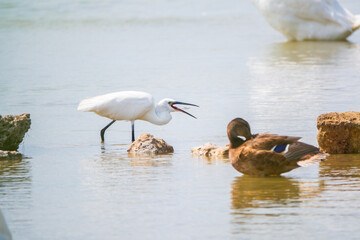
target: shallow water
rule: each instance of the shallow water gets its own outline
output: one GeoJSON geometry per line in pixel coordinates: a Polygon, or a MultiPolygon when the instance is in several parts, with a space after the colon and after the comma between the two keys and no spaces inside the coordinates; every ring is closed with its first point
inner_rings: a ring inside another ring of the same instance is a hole
{"type": "MultiPolygon", "coordinates": [[[[227,143],[226,124],[235,117],[243,117],[250,122],[253,132],[270,132],[304,137],[304,141],[316,145],[316,117],[324,112],[360,110],[360,33],[356,33],[346,42],[286,42],[280,34],[271,29],[249,1],[142,1],[65,1],[59,2],[37,1],[6,1],[0,1],[0,115],[31,112],[32,126],[19,150],[28,158],[17,161],[0,161],[0,206],[15,239],[243,239],[328,238],[357,239],[360,226],[357,222],[360,215],[360,155],[333,155],[325,162],[305,168],[299,168],[278,178],[260,178],[243,176],[232,168],[227,160],[198,159],[191,156],[190,149],[207,142],[223,145],[227,143]],[[117,122],[107,132],[105,145],[101,146],[99,132],[109,121],[94,114],[77,112],[76,107],[81,99],[105,93],[130,89],[150,92],[158,100],[168,97],[201,105],[188,111],[197,116],[197,120],[179,113],[173,114],[173,120],[166,126],[155,126],[146,122],[136,122],[136,135],[147,132],[164,139],[175,148],[175,154],[152,157],[131,157],[126,152],[130,139],[130,122],[117,122]]],[[[354,0],[340,1],[354,13],[360,13],[360,4],[354,0]]]]}

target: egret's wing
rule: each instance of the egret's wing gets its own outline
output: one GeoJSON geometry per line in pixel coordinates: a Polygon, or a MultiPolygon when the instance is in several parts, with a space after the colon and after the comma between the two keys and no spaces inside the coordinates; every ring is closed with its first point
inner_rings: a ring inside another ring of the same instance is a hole
{"type": "Polygon", "coordinates": [[[94,112],[101,116],[116,120],[134,120],[139,118],[151,109],[154,105],[153,97],[148,93],[132,91],[122,91],[124,92],[119,92],[107,94],[83,100],[80,104],[78,110],[82,106],[87,106],[82,108],[93,112],[94,112]]]}

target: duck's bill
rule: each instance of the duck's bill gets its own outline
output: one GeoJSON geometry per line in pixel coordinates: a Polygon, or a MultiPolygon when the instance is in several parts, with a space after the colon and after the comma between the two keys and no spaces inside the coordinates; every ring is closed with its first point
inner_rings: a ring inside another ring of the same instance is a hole
{"type": "Polygon", "coordinates": [[[196,117],[189,113],[173,105],[177,104],[191,106],[199,107],[199,106],[194,104],[182,102],[176,101],[177,102],[173,102],[171,105],[171,107],[177,111],[183,112],[184,113],[196,119],[196,117]]]}

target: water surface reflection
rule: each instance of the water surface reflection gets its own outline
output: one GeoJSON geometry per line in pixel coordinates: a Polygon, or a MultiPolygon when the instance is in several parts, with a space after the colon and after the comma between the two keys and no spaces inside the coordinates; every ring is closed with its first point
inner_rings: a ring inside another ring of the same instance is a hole
{"type": "MultiPolygon", "coordinates": [[[[323,191],[323,183],[317,179],[302,179],[300,180],[283,177],[261,177],[243,176],[235,179],[231,186],[231,198],[232,232],[234,236],[248,237],[252,239],[273,239],[274,236],[286,238],[287,237],[291,238],[293,233],[292,229],[283,233],[283,229],[290,228],[296,222],[303,218],[304,212],[298,210],[303,208],[308,204],[314,201],[323,191]]],[[[311,218],[311,214],[305,212],[306,216],[311,218]]]]}
{"type": "Polygon", "coordinates": [[[91,158],[83,159],[81,163],[82,184],[88,188],[93,188],[100,187],[104,191],[112,192],[114,187],[118,189],[126,189],[131,195],[132,188],[138,185],[145,186],[145,184],[141,181],[158,181],[168,176],[172,165],[172,154],[164,155],[136,155],[128,154],[126,150],[129,146],[125,144],[116,144],[112,145],[107,145],[105,149],[103,146],[101,153],[92,156],[91,158]],[[128,184],[119,184],[122,182],[126,182],[128,184]]]}
{"type": "MultiPolygon", "coordinates": [[[[284,177],[271,177],[263,178],[265,177],[245,176],[245,175],[235,179],[232,184],[231,196],[232,204],[232,208],[235,210],[239,210],[244,209],[251,212],[253,208],[272,208],[285,206],[294,207],[298,206],[305,198],[316,196],[322,189],[322,185],[320,182],[308,181],[301,181],[284,177]]],[[[237,214],[237,211],[233,212],[237,214]]]]}
{"type": "Polygon", "coordinates": [[[321,177],[327,178],[331,177],[332,178],[352,178],[356,180],[360,181],[360,154],[332,154],[324,161],[320,163],[320,169],[319,173],[321,177]]]}
{"type": "Polygon", "coordinates": [[[101,154],[94,157],[98,160],[101,160],[101,164],[113,163],[117,165],[121,162],[123,162],[126,164],[130,163],[131,166],[168,166],[172,164],[170,162],[173,154],[144,154],[128,153],[127,150],[130,145],[124,144],[114,144],[110,146],[101,145],[101,154]]]}
{"type": "Polygon", "coordinates": [[[12,233],[25,231],[32,227],[32,221],[30,211],[31,213],[32,201],[32,167],[29,159],[0,160],[0,209],[2,209],[8,221],[10,230],[12,233]],[[12,225],[16,222],[16,228],[12,225]]]}
{"type": "MultiPolygon", "coordinates": [[[[310,65],[313,67],[320,65],[339,65],[339,60],[344,61],[351,63],[350,60],[359,58],[358,54],[360,50],[359,44],[354,43],[346,41],[332,42],[313,42],[294,42],[274,43],[269,46],[266,51],[264,58],[268,66],[278,66],[291,64],[310,65]]],[[[358,65],[358,62],[354,61],[353,64],[358,65]]]]}
{"type": "MultiPolygon", "coordinates": [[[[31,185],[31,165],[29,159],[14,159],[10,160],[0,160],[0,189],[5,188],[10,188],[14,190],[19,189],[25,189],[30,187],[31,185]]],[[[5,191],[4,194],[6,193],[5,191]]]]}
{"type": "Polygon", "coordinates": [[[305,137],[304,141],[315,144],[314,126],[318,115],[328,111],[343,111],[348,110],[344,106],[351,106],[355,101],[360,100],[360,94],[355,94],[354,89],[360,91],[360,86],[357,79],[360,74],[360,44],[346,42],[297,42],[275,43],[267,46],[248,60],[250,80],[249,89],[249,108],[254,117],[253,123],[257,125],[260,131],[272,131],[285,134],[295,134],[305,137]],[[349,67],[354,70],[349,76],[349,67]]]}

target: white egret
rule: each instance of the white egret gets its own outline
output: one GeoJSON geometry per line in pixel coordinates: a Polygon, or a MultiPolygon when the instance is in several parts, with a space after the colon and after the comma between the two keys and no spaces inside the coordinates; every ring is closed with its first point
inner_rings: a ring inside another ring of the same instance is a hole
{"type": "Polygon", "coordinates": [[[98,96],[86,99],[81,101],[78,107],[78,111],[93,112],[101,116],[106,117],[113,120],[109,124],[102,129],[100,133],[102,142],[104,142],[104,134],[107,128],[111,126],[116,120],[122,120],[131,121],[132,129],[132,141],[135,141],[134,124],[134,120],[142,120],[150,122],[157,125],[163,125],[168,123],[172,119],[171,112],[180,111],[194,118],[197,118],[185,111],[173,105],[179,104],[199,107],[197,105],[193,104],[176,101],[172,99],[166,98],[155,104],[153,97],[148,93],[136,91],[122,91],[98,96]]]}
{"type": "Polygon", "coordinates": [[[344,40],[360,27],[360,15],[354,15],[340,5],[337,0],[251,0],[257,7],[271,26],[283,34],[289,40],[294,40],[298,41],[307,40],[344,40]]]}

